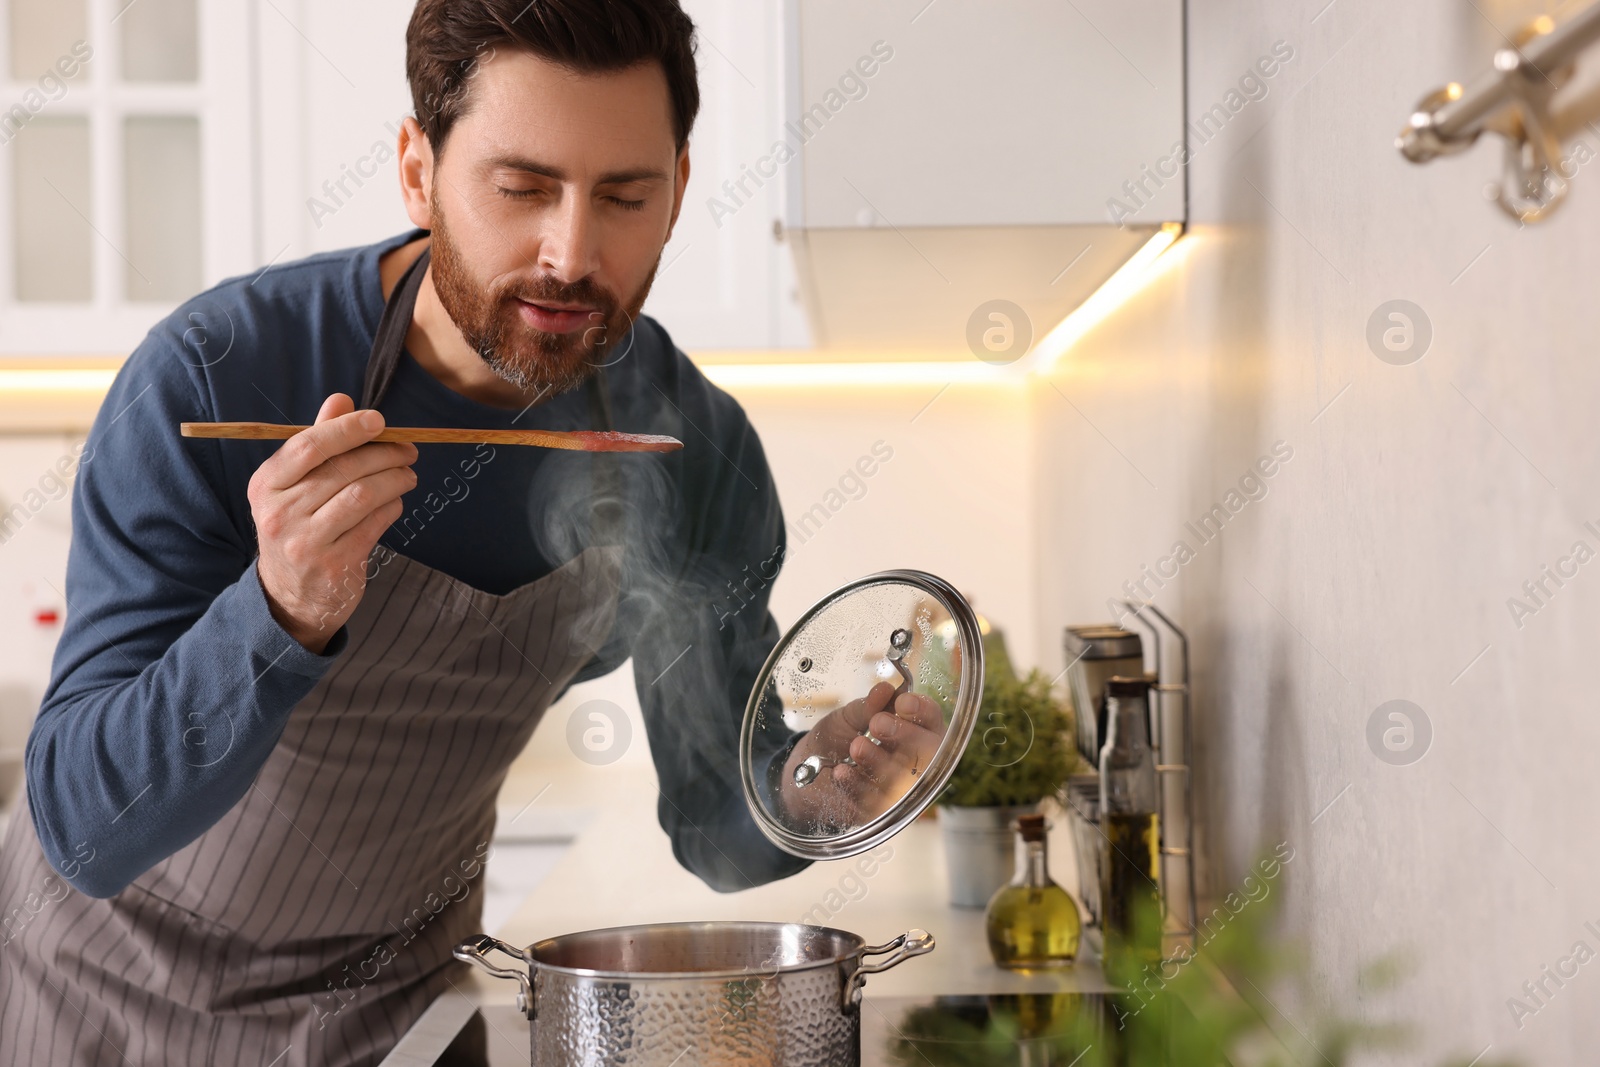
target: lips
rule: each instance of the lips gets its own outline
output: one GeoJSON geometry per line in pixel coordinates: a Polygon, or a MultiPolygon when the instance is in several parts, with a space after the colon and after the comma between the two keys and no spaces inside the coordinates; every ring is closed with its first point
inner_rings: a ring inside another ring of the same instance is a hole
{"type": "Polygon", "coordinates": [[[516,303],[524,322],[533,328],[546,333],[563,334],[573,333],[602,323],[603,318],[595,307],[556,306],[534,303],[518,299],[516,303]]]}

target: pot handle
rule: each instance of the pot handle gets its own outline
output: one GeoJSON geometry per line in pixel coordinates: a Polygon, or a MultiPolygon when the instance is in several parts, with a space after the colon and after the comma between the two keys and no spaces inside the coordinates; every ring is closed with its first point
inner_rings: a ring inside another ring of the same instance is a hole
{"type": "Polygon", "coordinates": [[[932,935],[923,930],[915,928],[883,945],[866,947],[861,951],[860,958],[887,953],[891,953],[886,959],[876,963],[860,963],[846,982],[843,992],[843,1007],[848,1011],[859,1005],[866,976],[888,970],[910,958],[931,952],[936,945],[932,935]]]}
{"type": "Polygon", "coordinates": [[[498,966],[489,960],[487,953],[497,950],[530,966],[532,961],[520,950],[507,943],[486,934],[481,934],[460,943],[453,950],[452,955],[460,961],[474,965],[493,976],[517,981],[519,986],[517,1000],[518,1009],[530,1019],[534,1018],[534,1003],[527,967],[515,969],[498,966]]]}

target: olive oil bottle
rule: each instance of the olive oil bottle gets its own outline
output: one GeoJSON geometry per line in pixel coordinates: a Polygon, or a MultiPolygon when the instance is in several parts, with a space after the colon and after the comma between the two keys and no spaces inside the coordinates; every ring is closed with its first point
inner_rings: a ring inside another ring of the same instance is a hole
{"type": "Polygon", "coordinates": [[[1080,942],[1081,920],[1075,900],[1049,877],[1045,819],[1043,815],[1022,815],[1017,822],[1017,871],[1012,883],[997,890],[987,906],[986,924],[991,953],[997,965],[1023,973],[1033,973],[1065,967],[1073,962],[1080,942]]]}
{"type": "Polygon", "coordinates": [[[1113,814],[1102,818],[1108,857],[1102,869],[1102,899],[1105,903],[1104,928],[1104,954],[1108,960],[1136,960],[1142,963],[1154,962],[1160,954],[1160,897],[1158,883],[1159,859],[1158,817],[1154,814],[1113,814]]]}
{"type": "Polygon", "coordinates": [[[1108,972],[1114,975],[1160,959],[1161,908],[1156,768],[1148,731],[1149,681],[1143,678],[1114,677],[1107,683],[1107,736],[1100,755],[1101,827],[1104,838],[1100,893],[1103,927],[1103,961],[1108,972]]]}

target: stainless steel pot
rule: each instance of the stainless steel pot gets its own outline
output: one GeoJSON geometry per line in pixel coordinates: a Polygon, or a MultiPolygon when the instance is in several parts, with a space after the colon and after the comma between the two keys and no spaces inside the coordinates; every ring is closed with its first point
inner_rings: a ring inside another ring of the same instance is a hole
{"type": "Polygon", "coordinates": [[[532,1021],[530,1045],[534,1067],[839,1067],[860,1062],[860,999],[865,978],[934,949],[933,937],[916,929],[878,946],[868,946],[859,936],[835,929],[797,924],[728,921],[628,926],[549,938],[522,950],[485,934],[456,946],[455,957],[519,984],[518,1005],[532,1021]],[[495,950],[524,964],[506,968],[489,960],[495,950]]]}
{"type": "MultiPolygon", "coordinates": [[[[771,651],[751,690],[740,734],[740,773],[745,799],[759,831],[779,848],[803,859],[843,859],[874,848],[911,823],[942,791],[966,748],[982,701],[984,663],[979,624],[969,605],[951,585],[923,571],[898,570],[871,575],[837,589],[807,612],[771,651]],[[880,739],[860,717],[868,696],[892,679],[894,696],[915,695],[904,723],[880,739]],[[839,764],[879,767],[873,774],[835,775],[839,764]]],[[[857,935],[818,926],[754,922],[705,922],[633,926],[568,934],[521,949],[484,935],[458,945],[454,956],[519,984],[519,1005],[532,1021],[531,1060],[538,1067],[838,1067],[860,1063],[860,992],[865,978],[933,949],[933,937],[919,929],[870,948],[857,935]],[[495,950],[521,963],[517,968],[490,962],[495,950]]]]}

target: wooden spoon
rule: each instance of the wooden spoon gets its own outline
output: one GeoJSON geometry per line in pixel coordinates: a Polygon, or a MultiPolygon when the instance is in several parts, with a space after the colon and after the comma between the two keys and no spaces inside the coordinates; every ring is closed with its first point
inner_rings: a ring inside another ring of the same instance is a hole
{"type": "MultiPolygon", "coordinates": [[[[378,433],[373,440],[387,442],[444,443],[482,443],[530,446],[596,452],[672,452],[683,448],[682,442],[670,436],[626,433],[611,431],[562,431],[459,429],[391,426],[378,433]]],[[[248,440],[284,440],[310,427],[305,426],[254,422],[186,422],[179,425],[183,437],[248,440]]]]}

